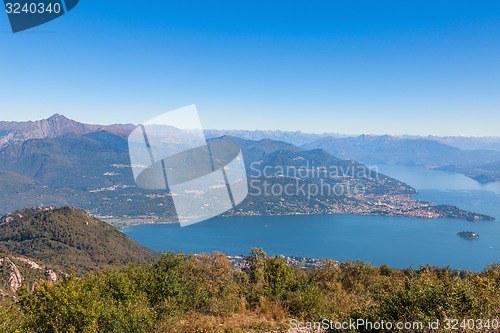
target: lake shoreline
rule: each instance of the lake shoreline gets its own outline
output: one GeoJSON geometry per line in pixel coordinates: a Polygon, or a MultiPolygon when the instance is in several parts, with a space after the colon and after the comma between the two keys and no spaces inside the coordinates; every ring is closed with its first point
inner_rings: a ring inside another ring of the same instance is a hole
{"type": "MultiPolygon", "coordinates": [[[[263,217],[286,216],[318,216],[327,215],[335,216],[339,215],[344,216],[370,216],[393,217],[404,217],[419,220],[451,219],[464,220],[471,222],[492,221],[496,220],[496,218],[492,216],[464,211],[466,213],[472,214],[472,216],[483,216],[486,218],[476,219],[468,219],[461,217],[446,216],[426,217],[398,214],[390,214],[354,213],[332,213],[328,214],[320,213],[297,213],[275,214],[271,214],[267,215],[263,214],[233,214],[229,215],[223,214],[216,217],[220,218],[245,217],[263,217]]],[[[110,224],[120,231],[134,226],[143,225],[179,224],[179,222],[170,220],[162,219],[134,218],[126,219],[120,219],[116,218],[117,221],[102,220],[110,224]]],[[[456,207],[450,205],[448,207],[456,207]]],[[[198,223],[204,222],[202,221],[198,223]]]]}

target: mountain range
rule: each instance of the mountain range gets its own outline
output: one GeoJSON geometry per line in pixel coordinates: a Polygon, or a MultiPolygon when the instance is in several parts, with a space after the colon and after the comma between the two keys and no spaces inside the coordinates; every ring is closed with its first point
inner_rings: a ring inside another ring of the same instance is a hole
{"type": "Polygon", "coordinates": [[[328,137],[303,145],[303,149],[323,149],[338,157],[346,159],[353,159],[371,165],[378,165],[382,164],[389,165],[421,166],[429,168],[438,168],[442,170],[462,173],[482,183],[500,181],[500,151],[488,150],[463,150],[435,140],[419,138],[402,138],[391,136],[375,136],[361,135],[361,136],[341,138],[335,137],[328,137]]]}
{"type": "MultiPolygon", "coordinates": [[[[481,162],[494,164],[499,153],[491,151],[465,151],[430,140],[417,140],[364,136],[348,138],[326,136],[300,147],[291,143],[267,138],[254,140],[228,135],[210,138],[211,142],[221,141],[233,143],[241,147],[248,173],[251,177],[250,194],[242,204],[226,214],[252,215],[261,214],[352,213],[402,215],[425,217],[440,217],[447,216],[481,220],[485,217],[416,201],[410,198],[416,193],[414,189],[399,181],[373,171],[361,162],[417,164],[446,167],[446,160],[453,161],[454,165],[470,165],[481,162]],[[300,192],[301,188],[321,187],[325,184],[332,188],[361,186],[365,192],[348,195],[344,192],[337,195],[321,193],[312,197],[308,193],[300,192]],[[289,188],[293,195],[264,195],[265,186],[271,187],[275,184],[289,188]],[[336,174],[330,177],[320,177],[313,172],[322,166],[335,170],[336,174]],[[309,170],[304,176],[276,173],[285,167],[289,170],[309,170]],[[274,174],[262,177],[263,170],[274,170],[274,174]]],[[[101,126],[83,124],[57,114],[47,119],[31,122],[0,122],[0,184],[4,190],[0,192],[0,212],[5,214],[21,208],[41,205],[54,206],[70,205],[80,207],[98,216],[117,217],[142,217],[175,220],[175,213],[171,196],[164,192],[136,188],[130,165],[127,137],[134,126],[130,124],[101,126]]],[[[274,132],[286,136],[289,132],[274,132]]]]}
{"type": "Polygon", "coordinates": [[[348,159],[352,159],[371,164],[410,165],[416,165],[430,167],[439,167],[449,165],[480,165],[500,161],[500,152],[485,150],[464,150],[444,144],[434,140],[424,139],[404,139],[387,135],[381,136],[376,136],[360,135],[362,136],[342,138],[331,137],[323,138],[311,143],[301,146],[305,149],[314,149],[321,148],[338,157],[348,159]]]}
{"type": "Polygon", "coordinates": [[[53,138],[64,136],[68,134],[84,134],[101,131],[103,130],[114,134],[127,136],[135,126],[131,124],[120,124],[104,126],[98,125],[84,124],[67,118],[59,114],[55,114],[47,119],[34,121],[18,122],[10,122],[0,121],[0,147],[4,147],[12,143],[23,141],[30,139],[53,138]]]}

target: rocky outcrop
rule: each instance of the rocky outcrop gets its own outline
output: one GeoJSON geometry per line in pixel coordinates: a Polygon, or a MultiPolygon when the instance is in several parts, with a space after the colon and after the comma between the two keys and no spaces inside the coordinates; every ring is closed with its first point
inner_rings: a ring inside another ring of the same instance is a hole
{"type": "Polygon", "coordinates": [[[15,259],[20,261],[30,266],[30,268],[34,269],[38,269],[39,270],[43,269],[43,267],[37,263],[29,259],[20,257],[16,257],[15,259]]]}
{"type": "Polygon", "coordinates": [[[0,258],[0,268],[5,272],[4,276],[2,280],[2,285],[7,289],[16,293],[22,285],[24,279],[16,265],[7,257],[3,257],[5,258],[0,258]]]}
{"type": "Polygon", "coordinates": [[[52,282],[57,282],[58,276],[57,278],[57,274],[53,271],[49,269],[48,268],[45,272],[45,277],[47,281],[52,282]]]}
{"type": "Polygon", "coordinates": [[[39,206],[37,207],[20,209],[13,213],[8,213],[1,217],[0,218],[0,225],[4,224],[8,224],[16,219],[20,219],[29,214],[33,214],[33,212],[37,212],[40,213],[50,211],[54,209],[55,209],[55,207],[49,206],[39,206]]]}
{"type": "Polygon", "coordinates": [[[43,280],[55,283],[59,280],[59,275],[66,276],[64,272],[53,270],[53,267],[49,267],[42,263],[36,262],[28,257],[12,256],[7,253],[0,253],[0,298],[7,297],[15,297],[16,293],[22,286],[26,286],[31,290],[43,280]]]}

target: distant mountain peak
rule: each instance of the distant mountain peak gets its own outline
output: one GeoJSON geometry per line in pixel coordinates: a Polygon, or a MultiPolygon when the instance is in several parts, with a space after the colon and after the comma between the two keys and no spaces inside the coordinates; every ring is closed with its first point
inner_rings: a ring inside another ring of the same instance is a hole
{"type": "Polygon", "coordinates": [[[105,130],[109,132],[123,137],[128,135],[134,126],[132,125],[121,125],[119,124],[106,126],[86,124],[76,121],[56,112],[48,118],[34,121],[20,122],[0,122],[0,148],[4,147],[12,143],[34,139],[51,138],[55,138],[70,135],[85,135],[89,133],[105,130]]]}
{"type": "Polygon", "coordinates": [[[61,114],[57,113],[54,114],[45,120],[54,121],[74,121],[61,114]]]}

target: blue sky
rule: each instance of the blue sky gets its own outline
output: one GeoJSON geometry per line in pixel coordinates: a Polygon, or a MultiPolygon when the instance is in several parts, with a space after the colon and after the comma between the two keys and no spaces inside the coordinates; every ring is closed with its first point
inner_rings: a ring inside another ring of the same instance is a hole
{"type": "Polygon", "coordinates": [[[81,0],[75,9],[59,19],[29,31],[12,34],[5,14],[0,14],[0,120],[31,120],[45,118],[56,112],[87,123],[139,123],[167,111],[190,104],[197,104],[204,128],[301,130],[307,132],[334,132],[354,134],[395,134],[500,136],[500,1],[356,1],[171,1],[151,0],[146,2],[81,0]]]}

